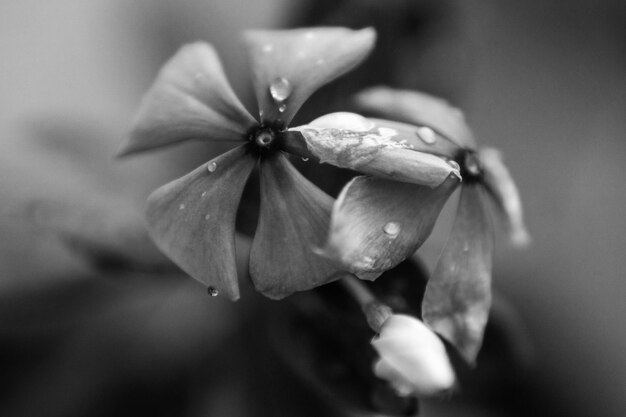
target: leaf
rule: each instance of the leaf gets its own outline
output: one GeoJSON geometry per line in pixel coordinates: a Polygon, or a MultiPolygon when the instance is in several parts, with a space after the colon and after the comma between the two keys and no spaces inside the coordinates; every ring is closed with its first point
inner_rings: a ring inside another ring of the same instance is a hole
{"type": "Polygon", "coordinates": [[[261,208],[258,226],[251,249],[250,268],[251,278],[258,291],[271,298],[277,299],[282,298],[296,291],[308,290],[336,279],[335,273],[340,272],[326,259],[313,252],[322,244],[328,229],[332,199],[302,176],[287,160],[280,152],[263,158],[261,164],[261,208]]]}
{"type": "Polygon", "coordinates": [[[238,100],[227,80],[218,57],[212,46],[201,41],[183,47],[163,67],[153,85],[144,97],[134,121],[130,139],[122,148],[118,154],[123,155],[169,145],[191,139],[214,140],[244,140],[249,129],[257,123],[238,100]]]}
{"type": "Polygon", "coordinates": [[[333,208],[330,231],[323,253],[341,264],[349,271],[364,279],[375,279],[383,272],[395,266],[413,254],[429,236],[441,210],[458,183],[457,177],[451,175],[448,180],[438,187],[433,189],[423,186],[364,176],[354,178],[342,191],[333,208]]]}
{"type": "Polygon", "coordinates": [[[483,196],[478,184],[466,185],[462,188],[457,215],[451,234],[426,288],[422,308],[423,321],[454,345],[468,363],[473,364],[480,348],[491,302],[491,275],[493,244],[492,228],[483,201],[483,196]]]}
{"type": "Polygon", "coordinates": [[[281,31],[248,31],[244,35],[252,70],[252,76],[262,123],[273,124],[283,127],[287,126],[296,113],[309,96],[319,88],[352,69],[365,59],[373,47],[376,35],[372,27],[356,31],[343,28],[307,28],[281,31]]]}
{"type": "Polygon", "coordinates": [[[244,186],[256,162],[256,158],[248,152],[245,144],[230,151],[201,166],[185,176],[158,189],[149,197],[146,209],[150,233],[157,244],[173,261],[192,277],[235,301],[239,296],[235,259],[235,217],[244,186]]]}
{"type": "Polygon", "coordinates": [[[372,87],[356,95],[355,100],[359,108],[385,118],[421,126],[427,126],[464,149],[476,149],[476,144],[472,133],[466,122],[462,112],[444,100],[424,93],[405,90],[396,90],[385,87],[372,87]]]}

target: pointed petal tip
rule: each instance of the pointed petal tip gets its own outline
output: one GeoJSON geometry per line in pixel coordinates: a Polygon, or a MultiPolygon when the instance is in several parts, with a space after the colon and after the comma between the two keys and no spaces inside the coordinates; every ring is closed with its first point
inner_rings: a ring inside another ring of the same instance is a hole
{"type": "Polygon", "coordinates": [[[140,152],[142,149],[134,146],[132,140],[126,140],[122,142],[114,154],[114,159],[122,159],[140,152]]]}
{"type": "Polygon", "coordinates": [[[275,301],[279,301],[293,294],[293,292],[286,292],[278,291],[277,292],[275,288],[267,289],[269,290],[259,289],[257,286],[256,290],[260,293],[267,298],[268,298],[275,301]]]}
{"type": "Polygon", "coordinates": [[[369,26],[355,31],[355,36],[359,36],[361,37],[363,42],[366,43],[371,43],[371,48],[373,48],[376,40],[377,40],[377,34],[376,30],[373,26],[369,26]]]}
{"type": "Polygon", "coordinates": [[[238,286],[236,289],[235,287],[235,291],[228,292],[225,296],[227,298],[231,301],[233,302],[237,302],[240,298],[240,294],[238,286]]]}
{"type": "Polygon", "coordinates": [[[521,226],[509,231],[509,240],[512,246],[519,249],[524,249],[530,246],[533,240],[532,237],[528,231],[524,226],[521,226]]]}
{"type": "Polygon", "coordinates": [[[498,208],[501,216],[506,223],[508,238],[512,246],[519,248],[527,247],[531,242],[531,237],[525,225],[523,210],[520,193],[508,169],[504,163],[502,154],[499,150],[492,148],[483,148],[479,150],[478,156],[484,171],[484,185],[498,208]]]}

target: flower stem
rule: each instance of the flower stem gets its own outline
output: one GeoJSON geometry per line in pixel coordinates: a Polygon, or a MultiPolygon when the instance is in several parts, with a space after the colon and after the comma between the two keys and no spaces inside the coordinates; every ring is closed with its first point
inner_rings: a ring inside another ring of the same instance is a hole
{"type": "Polygon", "coordinates": [[[360,306],[366,318],[367,323],[374,332],[379,333],[383,324],[393,313],[391,308],[378,300],[372,292],[353,275],[349,274],[340,281],[349,294],[355,299],[360,306]]]}

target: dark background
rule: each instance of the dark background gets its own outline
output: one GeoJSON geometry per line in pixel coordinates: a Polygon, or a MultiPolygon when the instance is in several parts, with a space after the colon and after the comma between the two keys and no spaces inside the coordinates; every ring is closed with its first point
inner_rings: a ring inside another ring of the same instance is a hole
{"type": "MultiPolygon", "coordinates": [[[[126,133],[135,108],[162,63],[184,42],[203,39],[216,45],[235,90],[249,107],[252,99],[239,33],[242,29],[285,27],[307,22],[381,27],[381,47],[367,64],[380,72],[360,72],[357,80],[419,89],[446,97],[464,109],[480,143],[501,149],[521,191],[533,244],[527,251],[514,251],[499,237],[494,268],[495,287],[517,308],[533,344],[532,382],[548,397],[583,415],[623,417],[626,413],[626,327],[621,319],[626,315],[626,236],[624,232],[626,132],[626,5],[620,0],[586,1],[388,1],[381,11],[374,1],[346,1],[337,9],[317,9],[303,0],[188,0],[180,1],[62,0],[51,2],[27,0],[0,3],[0,325],[3,329],[0,365],[5,369],[0,406],[9,415],[88,415],[89,401],[120,389],[119,380],[144,385],[167,374],[189,381],[189,367],[221,360],[210,351],[225,341],[244,315],[246,297],[235,305],[207,299],[200,285],[144,275],[101,277],[79,254],[61,243],[55,233],[33,224],[29,203],[34,199],[64,200],[73,208],[88,200],[100,207],[120,203],[131,217],[139,213],[146,196],[153,188],[185,172],[224,149],[195,144],[119,162],[111,158],[126,133]]],[[[208,407],[200,390],[193,395],[181,388],[181,402],[196,404],[199,415],[239,415],[231,399],[238,381],[226,379],[208,407]]],[[[441,226],[424,250],[428,258],[442,242],[446,228],[441,226]]],[[[57,215],[72,226],[77,216],[71,209],[57,215]]],[[[215,385],[203,375],[201,387],[215,385]]]]}

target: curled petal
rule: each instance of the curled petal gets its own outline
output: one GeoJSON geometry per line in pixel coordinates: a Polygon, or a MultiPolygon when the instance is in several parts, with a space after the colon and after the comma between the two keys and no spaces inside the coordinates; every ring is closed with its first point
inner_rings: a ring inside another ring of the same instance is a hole
{"type": "Polygon", "coordinates": [[[320,246],[328,229],[332,199],[302,176],[287,160],[280,152],[263,158],[261,165],[261,205],[259,222],[252,246],[250,260],[250,274],[257,290],[271,298],[277,299],[282,298],[296,291],[308,290],[336,279],[338,270],[326,259],[314,253],[314,249],[320,246]]]}
{"type": "Polygon", "coordinates": [[[525,246],[530,243],[531,238],[529,233],[526,228],[523,218],[523,211],[520,197],[518,189],[509,171],[503,163],[501,153],[495,149],[491,148],[485,148],[478,151],[478,156],[483,172],[483,182],[487,189],[493,197],[503,216],[506,222],[510,241],[517,246],[525,246]]]}
{"type": "Polygon", "coordinates": [[[433,274],[428,282],[422,305],[422,312],[425,323],[453,344],[469,363],[473,363],[480,348],[491,302],[491,274],[493,243],[493,237],[491,227],[483,201],[482,190],[476,185],[467,185],[462,188],[457,215],[452,231],[433,274]]]}
{"type": "Polygon", "coordinates": [[[396,314],[386,320],[382,327],[380,335],[372,341],[372,345],[380,356],[374,366],[374,373],[379,377],[389,381],[400,394],[417,396],[422,397],[435,395],[453,387],[456,381],[456,377],[442,341],[426,326],[419,320],[410,316],[396,314]]]}
{"type": "Polygon", "coordinates": [[[396,182],[373,177],[361,176],[353,179],[342,191],[333,208],[329,237],[323,253],[341,264],[349,271],[364,279],[374,279],[387,270],[395,266],[414,253],[428,237],[445,202],[458,184],[457,178],[452,176],[440,186],[433,189],[412,184],[396,182]]]}
{"type": "Polygon", "coordinates": [[[227,80],[217,54],[209,44],[199,42],[183,46],[163,67],[153,85],[144,97],[134,121],[130,139],[120,151],[122,155],[159,147],[191,139],[218,140],[242,140],[247,132],[256,122],[236,97],[227,80]]]}
{"type": "Polygon", "coordinates": [[[465,120],[463,113],[444,100],[424,93],[404,90],[396,90],[384,87],[374,87],[363,91],[356,96],[357,105],[363,110],[374,113],[379,116],[420,126],[427,126],[450,140],[459,146],[468,149],[475,149],[476,145],[474,137],[465,120]]]}
{"type": "Polygon", "coordinates": [[[256,158],[247,152],[245,145],[230,151],[201,166],[185,176],[158,189],[149,196],[147,207],[147,215],[149,230],[158,247],[189,275],[231,299],[236,300],[239,296],[235,259],[235,217],[244,186],[256,162],[256,158]]]}
{"type": "MultiPolygon", "coordinates": [[[[290,132],[300,132],[306,144],[308,152],[321,162],[392,180],[434,187],[440,186],[451,174],[460,179],[459,167],[455,163],[451,163],[440,157],[428,153],[415,151],[410,144],[396,140],[401,133],[394,129],[383,127],[376,127],[366,130],[356,130],[340,129],[333,127],[326,127],[315,120],[312,124],[290,129],[290,132]]],[[[291,134],[287,148],[291,149],[297,147],[293,143],[298,138],[291,134]]]]}
{"type": "Polygon", "coordinates": [[[286,126],[309,96],[319,88],[355,67],[364,60],[373,47],[376,35],[372,28],[353,30],[342,28],[310,28],[284,31],[249,31],[244,34],[253,73],[253,82],[263,123],[286,126]]]}

